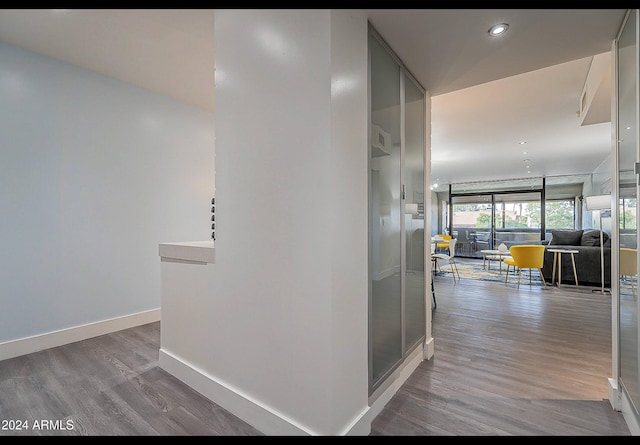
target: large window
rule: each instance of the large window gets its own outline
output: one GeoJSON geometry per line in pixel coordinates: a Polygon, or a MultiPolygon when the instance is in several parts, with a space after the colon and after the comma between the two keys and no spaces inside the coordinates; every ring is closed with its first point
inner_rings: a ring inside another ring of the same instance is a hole
{"type": "MultiPolygon", "coordinates": [[[[458,238],[460,256],[481,257],[481,250],[494,249],[501,244],[505,245],[538,243],[551,239],[551,230],[572,230],[582,227],[582,196],[584,184],[591,180],[591,175],[567,175],[545,178],[529,178],[511,181],[489,181],[450,185],[448,194],[437,192],[439,200],[442,204],[442,216],[438,221],[440,229],[458,238]]],[[[621,200],[621,206],[625,207],[624,215],[626,219],[623,223],[632,228],[635,223],[635,195],[632,200],[621,200]]]]}
{"type": "Polygon", "coordinates": [[[620,212],[619,221],[620,229],[630,229],[635,230],[636,226],[637,207],[636,198],[621,198],[620,201],[620,212]]]}
{"type": "Polygon", "coordinates": [[[541,191],[525,193],[506,193],[500,194],[495,197],[496,206],[494,247],[503,244],[508,247],[517,244],[539,244],[541,241],[541,229],[542,225],[541,214],[541,191]]]}
{"type": "Polygon", "coordinates": [[[482,257],[482,251],[494,249],[504,243],[508,247],[514,244],[523,244],[540,243],[542,223],[541,218],[541,190],[529,192],[515,190],[511,192],[500,191],[492,193],[452,194],[453,207],[452,212],[452,235],[457,238],[460,246],[457,250],[460,256],[475,257],[482,257]]]}
{"type": "Polygon", "coordinates": [[[456,252],[462,256],[481,256],[479,251],[483,249],[490,249],[492,244],[491,234],[492,232],[492,195],[460,196],[453,197],[452,222],[452,236],[458,240],[456,247],[456,252]]]}
{"type": "Polygon", "coordinates": [[[575,203],[574,199],[558,199],[556,200],[546,200],[545,207],[545,224],[547,230],[556,229],[575,229],[576,224],[575,215],[575,203]]]}

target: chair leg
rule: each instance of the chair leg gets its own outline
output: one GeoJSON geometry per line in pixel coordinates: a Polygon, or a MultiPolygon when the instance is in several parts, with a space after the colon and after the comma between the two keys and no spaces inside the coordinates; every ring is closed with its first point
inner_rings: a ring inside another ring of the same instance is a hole
{"type": "Polygon", "coordinates": [[[547,287],[546,282],[546,281],[543,275],[542,270],[541,268],[537,269],[539,270],[540,276],[542,280],[543,284],[545,288],[547,287]]]}
{"type": "Polygon", "coordinates": [[[431,274],[431,289],[433,304],[433,309],[434,311],[437,307],[437,304],[435,291],[434,280],[434,272],[432,269],[431,274]]]}
{"type": "MultiPolygon", "coordinates": [[[[453,259],[451,260],[452,270],[452,275],[454,271],[455,268],[455,272],[458,276],[458,280],[460,280],[460,277],[459,272],[457,266],[457,265],[453,259]]],[[[455,279],[455,273],[454,275],[454,281],[455,279]]]]}
{"type": "Polygon", "coordinates": [[[518,281],[517,288],[519,289],[521,278],[522,272],[522,268],[519,268],[518,281]]]}
{"type": "Polygon", "coordinates": [[[505,279],[505,284],[507,284],[508,278],[509,273],[510,265],[507,265],[507,269],[505,279]]]}
{"type": "Polygon", "coordinates": [[[452,273],[452,277],[455,283],[456,279],[456,277],[454,265],[451,260],[450,258],[448,262],[449,266],[449,270],[445,271],[446,272],[450,271],[452,273]]]}

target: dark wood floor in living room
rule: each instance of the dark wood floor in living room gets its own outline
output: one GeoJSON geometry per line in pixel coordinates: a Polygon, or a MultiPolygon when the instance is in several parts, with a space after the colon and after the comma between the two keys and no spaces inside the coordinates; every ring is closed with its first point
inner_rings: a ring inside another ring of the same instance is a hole
{"type": "MultiPolygon", "coordinates": [[[[612,410],[607,398],[607,380],[611,372],[611,297],[570,286],[557,288],[509,284],[463,279],[454,283],[451,274],[436,277],[437,307],[432,317],[436,352],[431,360],[423,362],[373,422],[371,435],[408,435],[487,436],[510,435],[597,436],[630,435],[621,414],[612,410]]],[[[0,436],[75,435],[99,436],[144,435],[184,436],[191,435],[257,436],[261,433],[159,368],[160,323],[158,322],[7,360],[0,361],[0,419],[23,420],[45,419],[64,422],[72,420],[72,429],[0,430],[0,436]]]]}
{"type": "Polygon", "coordinates": [[[433,313],[433,334],[436,352],[432,359],[422,363],[372,423],[372,435],[529,436],[629,436],[630,432],[621,413],[614,411],[608,400],[608,379],[611,375],[611,296],[592,292],[592,288],[569,286],[543,288],[541,284],[523,284],[517,289],[515,280],[509,284],[464,279],[454,282],[450,273],[435,278],[437,307],[433,313]]]}

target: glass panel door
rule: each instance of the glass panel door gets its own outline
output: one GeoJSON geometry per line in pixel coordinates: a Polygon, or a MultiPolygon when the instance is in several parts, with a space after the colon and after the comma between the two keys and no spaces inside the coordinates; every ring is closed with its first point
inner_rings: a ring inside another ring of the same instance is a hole
{"type": "Polygon", "coordinates": [[[453,214],[451,235],[458,240],[456,247],[456,255],[482,258],[481,250],[489,250],[494,248],[493,239],[493,202],[491,193],[486,195],[460,196],[453,196],[452,199],[453,214]]]}
{"type": "Polygon", "coordinates": [[[506,247],[510,247],[515,244],[540,244],[541,240],[541,192],[533,192],[531,193],[495,194],[495,213],[494,246],[499,246],[504,243],[506,247]]]}
{"type": "Polygon", "coordinates": [[[397,58],[375,33],[369,33],[370,84],[370,120],[369,181],[369,262],[370,266],[369,311],[369,385],[370,395],[383,384],[385,380],[426,337],[425,232],[425,124],[426,108],[425,92],[407,72],[397,58]]]}
{"type": "Polygon", "coordinates": [[[476,258],[483,257],[482,250],[496,250],[502,243],[507,247],[516,244],[539,244],[541,240],[542,223],[541,212],[541,192],[537,192],[495,193],[452,196],[453,208],[452,234],[458,241],[456,252],[461,256],[476,258]]]}
{"type": "Polygon", "coordinates": [[[405,140],[405,154],[403,166],[403,181],[405,185],[405,231],[406,247],[405,300],[405,342],[404,353],[408,351],[425,336],[425,225],[424,191],[425,187],[424,173],[425,127],[425,95],[406,73],[404,77],[405,103],[404,124],[405,140]]]}
{"type": "Polygon", "coordinates": [[[370,182],[369,186],[370,292],[369,317],[370,357],[370,383],[374,385],[381,381],[402,358],[403,353],[401,273],[402,245],[401,231],[404,214],[401,210],[401,149],[400,66],[374,35],[369,34],[371,116],[370,127],[372,131],[369,164],[370,182]]]}
{"type": "Polygon", "coordinates": [[[639,161],[638,146],[638,114],[637,89],[638,81],[637,10],[632,10],[619,38],[617,47],[618,97],[618,166],[619,224],[618,231],[620,243],[619,258],[619,329],[620,361],[620,380],[637,409],[640,404],[639,394],[638,349],[638,300],[637,278],[638,280],[637,245],[638,231],[636,214],[637,184],[638,177],[633,170],[634,164],[639,161]]]}

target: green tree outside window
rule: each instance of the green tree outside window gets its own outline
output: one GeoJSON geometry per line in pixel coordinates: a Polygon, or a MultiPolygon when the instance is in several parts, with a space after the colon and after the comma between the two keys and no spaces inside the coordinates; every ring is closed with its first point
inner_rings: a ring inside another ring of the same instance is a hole
{"type": "MultiPolygon", "coordinates": [[[[515,228],[524,228],[528,227],[527,222],[527,217],[525,216],[518,221],[510,217],[506,218],[504,226],[503,227],[502,220],[502,215],[497,213],[496,218],[496,227],[515,228]]],[[[480,214],[477,218],[475,228],[489,228],[491,225],[491,214],[480,214]]]]}
{"type": "Polygon", "coordinates": [[[625,210],[620,220],[620,228],[625,229],[632,229],[636,227],[636,215],[631,211],[629,210],[625,210]]]}
{"type": "MultiPolygon", "coordinates": [[[[546,201],[545,210],[546,210],[545,223],[547,229],[574,229],[575,225],[574,210],[574,205],[573,200],[555,200],[553,201],[546,201]]],[[[533,226],[537,227],[541,227],[540,214],[540,203],[529,203],[527,206],[527,210],[533,226]]]]}

